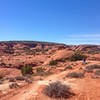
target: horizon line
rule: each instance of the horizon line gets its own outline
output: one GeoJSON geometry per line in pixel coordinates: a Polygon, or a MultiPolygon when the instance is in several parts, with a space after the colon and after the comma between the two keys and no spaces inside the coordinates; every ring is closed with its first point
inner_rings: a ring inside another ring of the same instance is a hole
{"type": "Polygon", "coordinates": [[[69,44],[62,42],[57,42],[47,41],[43,41],[31,40],[3,40],[1,41],[0,39],[0,42],[38,42],[51,43],[57,44],[70,45],[100,45],[100,44],[92,43],[85,43],[75,44],[71,44],[67,43],[69,44]]]}

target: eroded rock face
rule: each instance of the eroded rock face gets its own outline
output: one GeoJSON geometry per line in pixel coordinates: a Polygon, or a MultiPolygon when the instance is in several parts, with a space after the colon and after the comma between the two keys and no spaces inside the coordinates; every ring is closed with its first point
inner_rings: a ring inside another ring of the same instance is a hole
{"type": "Polygon", "coordinates": [[[100,45],[78,45],[74,46],[69,47],[73,50],[88,51],[91,50],[100,50],[100,45]]]}

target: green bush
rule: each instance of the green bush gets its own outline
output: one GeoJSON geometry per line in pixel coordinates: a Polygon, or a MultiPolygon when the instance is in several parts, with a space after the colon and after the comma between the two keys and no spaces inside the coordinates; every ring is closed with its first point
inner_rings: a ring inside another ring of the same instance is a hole
{"type": "Polygon", "coordinates": [[[51,65],[57,65],[57,61],[53,60],[51,60],[49,64],[49,65],[53,66],[51,65]]]}
{"type": "Polygon", "coordinates": [[[71,61],[75,61],[82,60],[87,58],[88,57],[80,53],[74,53],[70,58],[71,61]]]}
{"type": "Polygon", "coordinates": [[[70,92],[70,87],[61,83],[60,81],[56,81],[58,82],[53,82],[49,84],[49,85],[44,88],[43,93],[48,96],[52,98],[68,98],[74,95],[74,94],[70,92]]]}
{"type": "Polygon", "coordinates": [[[84,73],[72,72],[70,73],[69,74],[68,72],[67,77],[77,78],[81,78],[84,77],[84,73]]]}
{"type": "Polygon", "coordinates": [[[25,65],[25,66],[21,68],[21,71],[23,75],[32,74],[33,74],[33,71],[32,66],[25,65]]]}

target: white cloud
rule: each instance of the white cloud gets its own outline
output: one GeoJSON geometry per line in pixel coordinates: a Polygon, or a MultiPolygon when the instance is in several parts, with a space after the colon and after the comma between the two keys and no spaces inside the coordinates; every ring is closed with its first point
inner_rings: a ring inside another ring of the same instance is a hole
{"type": "Polygon", "coordinates": [[[92,34],[70,34],[69,37],[100,37],[100,33],[98,34],[94,34],[96,33],[92,34]]]}
{"type": "Polygon", "coordinates": [[[70,34],[70,35],[66,37],[67,38],[62,40],[62,41],[67,44],[100,44],[100,34],[70,34]]]}
{"type": "Polygon", "coordinates": [[[78,36],[89,37],[100,37],[100,33],[98,34],[94,34],[96,33],[92,34],[82,34],[78,36]]]}

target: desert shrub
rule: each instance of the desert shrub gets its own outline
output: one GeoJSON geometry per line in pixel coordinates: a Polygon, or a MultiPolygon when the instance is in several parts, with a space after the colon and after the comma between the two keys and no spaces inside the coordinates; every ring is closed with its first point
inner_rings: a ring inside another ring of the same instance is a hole
{"type": "Polygon", "coordinates": [[[44,72],[44,70],[41,66],[40,68],[36,68],[37,73],[42,72],[44,72]]]}
{"type": "Polygon", "coordinates": [[[22,76],[18,76],[16,77],[15,78],[15,79],[20,81],[24,81],[26,79],[22,76]]]}
{"type": "Polygon", "coordinates": [[[8,79],[10,83],[11,82],[15,82],[15,79],[11,77],[11,78],[8,79]]]}
{"type": "Polygon", "coordinates": [[[100,70],[96,70],[94,74],[100,76],[100,70]]]}
{"type": "Polygon", "coordinates": [[[95,54],[95,51],[94,50],[90,50],[89,52],[88,50],[88,54],[95,54]]]}
{"type": "Polygon", "coordinates": [[[44,88],[43,93],[48,96],[52,98],[68,98],[72,96],[74,94],[70,92],[70,87],[61,83],[60,81],[56,81],[58,82],[53,82],[49,84],[49,85],[44,88]]]}
{"type": "Polygon", "coordinates": [[[21,71],[23,75],[29,74],[33,74],[33,71],[32,66],[25,65],[25,66],[21,68],[21,71]]]}
{"type": "Polygon", "coordinates": [[[57,61],[53,60],[52,59],[49,63],[49,65],[53,66],[51,65],[57,65],[57,61]]]}
{"type": "Polygon", "coordinates": [[[37,77],[39,75],[40,76],[44,76],[45,74],[45,72],[43,68],[41,67],[39,68],[38,69],[37,67],[36,72],[37,77]]]}
{"type": "Polygon", "coordinates": [[[12,66],[12,64],[8,64],[8,66],[12,66]]]}
{"type": "Polygon", "coordinates": [[[65,76],[75,78],[80,78],[84,77],[84,73],[72,72],[70,73],[69,73],[65,76]]]}
{"type": "Polygon", "coordinates": [[[42,70],[39,69],[36,73],[32,74],[35,76],[47,76],[52,74],[53,73],[49,71],[51,70],[45,71],[42,67],[42,70]]]}
{"type": "Polygon", "coordinates": [[[98,65],[94,64],[94,65],[87,66],[86,68],[87,72],[89,71],[93,71],[95,69],[100,69],[100,65],[98,65]]]}
{"type": "Polygon", "coordinates": [[[16,88],[20,86],[16,83],[13,83],[8,86],[12,89],[13,88],[16,88]]]}
{"type": "Polygon", "coordinates": [[[70,58],[71,61],[76,61],[80,60],[85,59],[88,57],[80,53],[74,53],[70,58]]]}
{"type": "Polygon", "coordinates": [[[89,50],[88,53],[91,54],[99,54],[100,52],[100,50],[89,50]]]}
{"type": "Polygon", "coordinates": [[[65,67],[64,70],[71,69],[72,69],[72,66],[69,65],[65,67]]]}
{"type": "Polygon", "coordinates": [[[89,69],[90,70],[86,70],[86,72],[91,73],[93,73],[93,70],[89,69]]]}
{"type": "Polygon", "coordinates": [[[27,78],[26,77],[25,82],[30,83],[32,83],[32,80],[27,78]]]}
{"type": "Polygon", "coordinates": [[[34,76],[47,76],[52,74],[52,72],[48,71],[44,72],[34,73],[34,76]]]}
{"type": "Polygon", "coordinates": [[[3,79],[3,75],[0,75],[0,80],[3,79]]]}
{"type": "Polygon", "coordinates": [[[47,76],[52,74],[52,72],[48,71],[44,71],[46,72],[42,72],[41,71],[40,76],[47,76]]]}

